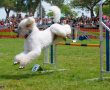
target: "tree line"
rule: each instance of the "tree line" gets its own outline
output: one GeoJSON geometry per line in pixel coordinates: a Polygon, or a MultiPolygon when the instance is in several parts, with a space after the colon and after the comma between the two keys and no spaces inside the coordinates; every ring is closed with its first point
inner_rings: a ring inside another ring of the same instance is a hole
{"type": "MultiPolygon", "coordinates": [[[[63,14],[66,15],[77,16],[77,14],[74,10],[74,8],[87,9],[85,10],[90,11],[91,15],[89,16],[94,17],[94,12],[95,10],[98,16],[98,10],[97,3],[101,0],[0,0],[1,4],[0,2],[0,8],[4,7],[4,9],[6,13],[6,18],[8,18],[11,10],[16,12],[17,13],[22,12],[27,13],[27,11],[30,15],[30,13],[34,15],[35,11],[36,13],[36,8],[39,6],[41,1],[44,1],[50,3],[52,5],[56,5],[60,7],[63,14]]],[[[103,10],[105,14],[110,15],[110,10],[109,12],[110,8],[110,0],[106,0],[105,5],[104,3],[104,7],[103,9],[105,10],[103,10]]]]}

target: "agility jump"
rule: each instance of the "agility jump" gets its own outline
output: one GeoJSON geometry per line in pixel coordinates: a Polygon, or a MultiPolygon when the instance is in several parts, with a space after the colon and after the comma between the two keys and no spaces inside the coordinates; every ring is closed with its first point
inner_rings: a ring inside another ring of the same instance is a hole
{"type": "Polygon", "coordinates": [[[87,47],[85,46],[92,47],[99,47],[100,49],[100,75],[98,79],[100,80],[104,80],[104,75],[102,75],[106,72],[110,72],[110,60],[109,53],[110,55],[109,46],[109,34],[110,30],[108,26],[105,25],[102,21],[102,4],[107,0],[102,0],[98,3],[99,7],[99,23],[100,37],[100,44],[81,44],[67,43],[61,43],[63,42],[57,43],[57,44],[52,46],[51,49],[50,64],[56,64],[53,62],[56,62],[55,58],[56,60],[55,50],[57,49],[53,46],[59,45],[63,45],[76,46],[83,46],[87,47]],[[103,26],[106,30],[106,70],[104,70],[103,64],[104,66],[103,61],[104,63],[103,56],[103,26]]]}

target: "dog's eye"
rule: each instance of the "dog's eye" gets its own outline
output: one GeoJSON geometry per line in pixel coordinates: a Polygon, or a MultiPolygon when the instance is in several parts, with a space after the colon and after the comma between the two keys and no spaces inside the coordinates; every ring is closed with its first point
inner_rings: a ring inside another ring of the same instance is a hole
{"type": "Polygon", "coordinates": [[[26,26],[27,28],[31,26],[31,24],[27,24],[26,26]]]}

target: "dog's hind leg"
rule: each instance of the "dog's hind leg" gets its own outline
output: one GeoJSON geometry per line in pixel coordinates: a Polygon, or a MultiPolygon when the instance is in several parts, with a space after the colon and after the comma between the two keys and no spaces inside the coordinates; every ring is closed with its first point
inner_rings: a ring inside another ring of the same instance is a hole
{"type": "Polygon", "coordinates": [[[58,24],[54,24],[50,26],[50,29],[52,32],[53,33],[56,35],[60,36],[65,37],[69,34],[71,34],[71,27],[68,25],[62,25],[58,24]]]}

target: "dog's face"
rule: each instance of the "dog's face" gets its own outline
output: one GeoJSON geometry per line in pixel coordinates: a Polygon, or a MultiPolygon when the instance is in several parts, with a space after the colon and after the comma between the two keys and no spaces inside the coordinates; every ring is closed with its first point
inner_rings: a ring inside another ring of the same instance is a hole
{"type": "Polygon", "coordinates": [[[35,19],[33,17],[29,17],[25,19],[24,19],[19,23],[18,28],[14,31],[18,33],[18,36],[25,36],[29,34],[32,30],[35,23],[35,19]]]}

